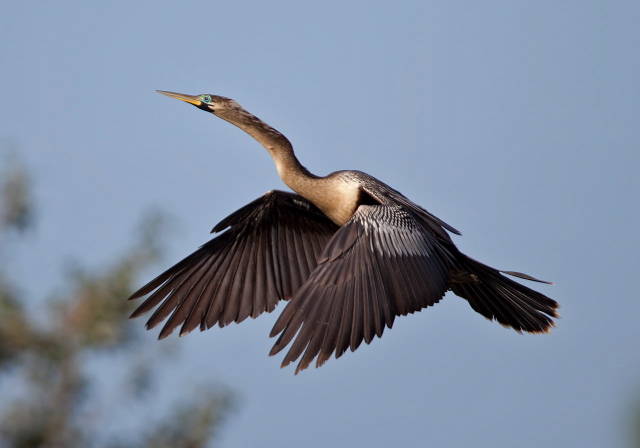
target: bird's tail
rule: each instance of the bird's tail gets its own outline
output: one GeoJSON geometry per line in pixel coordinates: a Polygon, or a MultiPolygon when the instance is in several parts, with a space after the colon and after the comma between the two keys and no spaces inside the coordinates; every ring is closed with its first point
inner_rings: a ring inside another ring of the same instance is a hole
{"type": "Polygon", "coordinates": [[[455,294],[467,300],[473,309],[490,320],[496,320],[504,326],[510,327],[519,332],[524,331],[534,333],[548,332],[554,324],[552,317],[559,318],[557,311],[559,306],[557,302],[542,294],[524,286],[508,278],[504,274],[542,283],[549,283],[518,272],[506,271],[500,271],[483,264],[461,253],[458,259],[460,271],[454,273],[450,288],[455,294]]]}

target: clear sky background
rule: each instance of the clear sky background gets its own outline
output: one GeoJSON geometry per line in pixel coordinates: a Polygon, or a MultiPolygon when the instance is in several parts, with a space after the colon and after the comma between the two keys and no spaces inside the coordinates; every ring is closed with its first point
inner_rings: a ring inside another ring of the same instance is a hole
{"type": "MultiPolygon", "coordinates": [[[[522,271],[557,284],[534,286],[560,302],[562,318],[549,336],[520,335],[478,316],[465,301],[450,294],[437,306],[397,321],[384,337],[320,368],[293,375],[293,368],[279,369],[282,355],[270,358],[268,333],[278,313],[229,327],[191,335],[173,342],[184,348],[178,361],[166,366],[162,382],[167,403],[187,386],[215,380],[237,392],[239,405],[220,435],[220,447],[277,446],[620,447],[629,445],[631,413],[640,399],[640,294],[638,289],[640,237],[640,3],[633,1],[396,1],[116,2],[4,2],[0,19],[0,136],[5,147],[17,144],[34,173],[39,224],[37,234],[10,268],[35,297],[62,285],[60,265],[73,259],[97,268],[118,258],[130,244],[143,211],[156,207],[170,212],[175,222],[167,237],[168,258],[139,284],[209,240],[208,231],[224,216],[269,190],[284,187],[267,152],[236,127],[185,104],[154,93],[158,89],[189,93],[211,93],[231,97],[289,137],[302,163],[319,176],[340,169],[358,169],[374,175],[463,232],[455,241],[464,252],[498,268],[522,271]]],[[[116,415],[103,426],[136,431],[155,411],[139,410],[126,418],[116,415]]],[[[144,334],[150,346],[158,343],[156,330],[144,334]]]]}

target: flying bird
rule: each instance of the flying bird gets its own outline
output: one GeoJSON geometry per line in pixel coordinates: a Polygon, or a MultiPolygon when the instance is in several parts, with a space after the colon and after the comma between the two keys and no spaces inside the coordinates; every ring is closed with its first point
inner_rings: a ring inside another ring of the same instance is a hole
{"type": "Polygon", "coordinates": [[[368,344],[393,325],[395,317],[419,311],[440,301],[448,290],[466,300],[477,313],[519,332],[547,333],[554,324],[552,318],[558,318],[556,301],[513,280],[509,276],[544,283],[548,283],[518,272],[494,269],[461,253],[448,233],[460,235],[457,230],[376,178],[359,171],[337,171],[323,177],[312,174],[298,160],[288,139],[278,131],[244,109],[233,99],[207,94],[194,96],[164,91],[157,92],[187,102],[240,128],[264,146],[273,158],[280,178],[295,193],[273,190],[236,211],[217,224],[212,231],[218,235],[134,293],[130,300],[148,296],[130,317],[138,317],[156,308],[145,326],[150,329],[166,321],[158,338],[163,339],[180,326],[181,337],[198,327],[203,331],[217,324],[221,327],[274,310],[280,300],[288,301],[270,333],[271,338],[279,335],[269,355],[274,355],[292,343],[282,363],[284,367],[300,358],[295,373],[308,367],[315,358],[318,368],[334,354],[337,359],[348,349],[355,351],[363,341],[368,344]]]}

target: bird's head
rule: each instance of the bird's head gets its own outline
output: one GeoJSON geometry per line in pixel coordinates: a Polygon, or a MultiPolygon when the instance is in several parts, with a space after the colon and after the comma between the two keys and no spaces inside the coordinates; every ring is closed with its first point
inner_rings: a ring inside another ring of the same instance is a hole
{"type": "Polygon", "coordinates": [[[226,111],[226,113],[243,110],[234,100],[224,97],[210,94],[190,95],[158,90],[157,92],[167,96],[181,100],[191,104],[202,110],[209,112],[224,118],[226,111]]]}
{"type": "Polygon", "coordinates": [[[197,107],[202,110],[209,112],[233,124],[246,132],[260,142],[270,152],[275,151],[274,147],[280,147],[282,151],[293,152],[291,144],[282,134],[258,118],[242,108],[237,102],[229,98],[210,94],[190,95],[158,90],[158,93],[187,102],[197,107]]]}

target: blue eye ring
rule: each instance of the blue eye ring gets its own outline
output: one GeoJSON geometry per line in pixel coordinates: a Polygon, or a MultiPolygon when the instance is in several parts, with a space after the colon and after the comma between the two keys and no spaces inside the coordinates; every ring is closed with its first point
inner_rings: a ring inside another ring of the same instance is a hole
{"type": "Polygon", "coordinates": [[[210,103],[212,99],[210,95],[202,95],[199,97],[202,102],[208,104],[210,103]]]}

